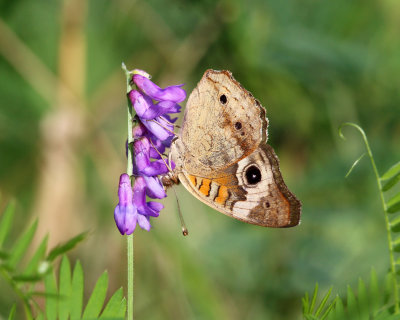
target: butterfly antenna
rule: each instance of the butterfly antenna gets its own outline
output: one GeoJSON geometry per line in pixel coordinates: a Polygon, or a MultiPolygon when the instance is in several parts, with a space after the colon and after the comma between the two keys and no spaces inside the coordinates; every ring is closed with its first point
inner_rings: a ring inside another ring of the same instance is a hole
{"type": "Polygon", "coordinates": [[[178,198],[177,193],[173,185],[172,188],[175,194],[177,203],[178,215],[180,220],[182,231],[183,236],[187,236],[189,233],[184,221],[182,213],[180,208],[180,204],[178,198]]]}
{"type": "MultiPolygon", "coordinates": [[[[151,120],[147,120],[145,121],[149,121],[153,122],[157,124],[163,128],[171,133],[175,136],[176,136],[176,133],[163,125],[159,122],[153,119],[151,120]]],[[[166,119],[165,121],[167,121],[166,119]]]]}
{"type": "Polygon", "coordinates": [[[169,165],[168,164],[163,157],[163,153],[162,155],[154,145],[151,140],[150,138],[149,140],[152,146],[155,150],[160,156],[166,166],[171,173],[173,171],[169,165]]]}

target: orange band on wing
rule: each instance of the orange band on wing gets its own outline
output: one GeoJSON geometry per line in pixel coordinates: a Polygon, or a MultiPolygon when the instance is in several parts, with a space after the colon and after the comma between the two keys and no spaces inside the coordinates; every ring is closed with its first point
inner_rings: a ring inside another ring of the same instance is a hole
{"type": "Polygon", "coordinates": [[[197,181],[196,177],[192,175],[188,175],[190,181],[194,187],[196,187],[197,181]]]}
{"type": "Polygon", "coordinates": [[[200,186],[199,190],[203,195],[208,196],[211,188],[210,186],[211,182],[211,180],[203,178],[200,186]]]}
{"type": "Polygon", "coordinates": [[[218,194],[214,201],[222,205],[225,205],[226,201],[228,200],[229,196],[228,188],[225,186],[223,186],[221,185],[218,191],[218,194]]]}

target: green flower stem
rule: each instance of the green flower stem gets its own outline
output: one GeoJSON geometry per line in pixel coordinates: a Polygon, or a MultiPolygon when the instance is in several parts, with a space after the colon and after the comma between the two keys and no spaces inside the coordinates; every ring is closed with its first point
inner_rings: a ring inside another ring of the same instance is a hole
{"type": "Polygon", "coordinates": [[[15,292],[23,302],[23,304],[25,312],[26,319],[29,320],[33,319],[33,317],[31,309],[29,302],[29,300],[20,289],[17,285],[8,274],[4,269],[0,268],[0,272],[3,277],[9,284],[14,290],[15,292]]]}
{"type": "Polygon", "coordinates": [[[385,220],[388,242],[390,261],[390,270],[392,275],[393,287],[394,292],[393,292],[395,304],[395,314],[399,314],[399,301],[398,284],[396,274],[396,264],[394,256],[394,251],[392,237],[390,227],[390,223],[387,211],[387,207],[382,190],[382,186],[380,178],[369,144],[368,140],[365,133],[361,127],[353,123],[348,122],[342,124],[339,128],[339,134],[344,140],[345,138],[341,131],[344,126],[351,126],[357,129],[361,134],[363,138],[367,151],[367,153],[370,159],[376,179],[380,196],[381,202],[383,208],[385,220]]]}
{"type": "Polygon", "coordinates": [[[128,288],[127,309],[127,319],[129,320],[133,320],[133,299],[134,291],[133,293],[134,285],[134,255],[133,238],[133,234],[127,236],[127,259],[128,281],[128,288]]]}
{"type": "MultiPolygon", "coordinates": [[[[128,280],[127,305],[127,319],[132,320],[133,318],[134,279],[134,253],[133,238],[133,234],[127,236],[127,270],[128,274],[127,276],[128,280]]],[[[133,156],[133,149],[132,142],[133,144],[132,129],[133,118],[132,111],[132,105],[128,97],[127,105],[128,119],[128,152],[127,169],[127,173],[133,180],[133,166],[132,162],[133,156]]],[[[130,84],[131,74],[127,69],[124,63],[122,63],[122,68],[124,71],[126,76],[127,94],[130,92],[131,88],[130,84]]]]}

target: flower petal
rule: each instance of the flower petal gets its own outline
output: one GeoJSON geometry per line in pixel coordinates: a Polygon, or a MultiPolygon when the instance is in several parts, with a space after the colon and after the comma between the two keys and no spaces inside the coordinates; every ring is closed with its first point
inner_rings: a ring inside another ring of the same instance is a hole
{"type": "Polygon", "coordinates": [[[151,202],[147,202],[148,207],[149,207],[154,210],[160,212],[164,207],[165,206],[161,203],[153,201],[149,201],[151,202]]]}
{"type": "Polygon", "coordinates": [[[178,103],[183,101],[186,97],[186,91],[180,87],[183,85],[172,86],[162,89],[155,84],[147,78],[138,74],[133,75],[133,80],[137,87],[151,98],[158,101],[166,101],[164,100],[176,102],[178,103]]]}
{"type": "Polygon", "coordinates": [[[143,229],[147,231],[149,231],[151,227],[149,220],[149,217],[139,214],[137,219],[139,226],[143,229]]]}
{"type": "Polygon", "coordinates": [[[142,122],[138,122],[136,126],[133,127],[132,131],[132,135],[134,139],[136,139],[140,138],[144,136],[148,133],[148,131],[145,126],[144,126],[142,122]]]}
{"type": "Polygon", "coordinates": [[[133,192],[132,190],[130,178],[128,174],[125,173],[120,176],[120,178],[118,191],[119,203],[120,205],[125,206],[131,204],[132,204],[133,198],[133,192]]]}
{"type": "Polygon", "coordinates": [[[156,176],[158,175],[167,173],[169,170],[166,165],[165,166],[164,160],[160,159],[152,162],[145,168],[144,169],[139,171],[139,173],[145,176],[156,176]]]}
{"type": "Polygon", "coordinates": [[[137,211],[136,207],[132,204],[125,206],[118,204],[115,209],[114,212],[114,217],[117,227],[122,235],[127,234],[131,234],[134,230],[136,226],[136,221],[137,211]]]}
{"type": "Polygon", "coordinates": [[[134,169],[135,174],[140,174],[144,170],[150,165],[149,153],[150,145],[148,139],[144,137],[134,142],[134,157],[133,161],[134,169]]]}
{"type": "Polygon", "coordinates": [[[135,209],[133,210],[127,210],[125,220],[125,233],[128,235],[132,234],[134,232],[139,214],[138,215],[137,210],[133,205],[131,206],[135,209]]]}
{"type": "Polygon", "coordinates": [[[132,105],[140,119],[145,112],[147,112],[149,108],[153,107],[154,110],[154,108],[152,100],[147,95],[143,94],[136,90],[131,90],[128,95],[130,100],[131,100],[132,105]]]}
{"type": "Polygon", "coordinates": [[[162,101],[157,104],[151,104],[149,107],[144,113],[140,115],[138,114],[141,119],[149,120],[163,115],[167,113],[175,113],[180,112],[180,108],[181,108],[177,103],[170,101],[162,101]]]}
{"type": "Polygon", "coordinates": [[[173,125],[170,124],[163,121],[161,117],[156,117],[155,119],[151,120],[145,120],[144,119],[143,124],[156,138],[161,140],[162,141],[163,141],[171,137],[174,137],[173,128],[174,130],[173,125]]]}
{"type": "Polygon", "coordinates": [[[161,154],[163,154],[165,152],[166,146],[158,139],[153,136],[154,135],[149,134],[148,136],[149,141],[152,143],[149,154],[150,158],[157,159],[161,159],[160,153],[161,154]],[[152,136],[152,138],[150,137],[149,136],[152,136]]]}
{"type": "Polygon", "coordinates": [[[146,185],[145,190],[146,188],[146,193],[150,198],[154,198],[161,199],[166,197],[167,196],[163,186],[162,185],[158,177],[143,177],[144,180],[146,185]]]}

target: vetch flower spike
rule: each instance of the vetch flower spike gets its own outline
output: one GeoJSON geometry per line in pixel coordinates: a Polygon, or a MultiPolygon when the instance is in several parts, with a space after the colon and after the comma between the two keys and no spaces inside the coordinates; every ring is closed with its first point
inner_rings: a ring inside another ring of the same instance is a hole
{"type": "Polygon", "coordinates": [[[127,79],[128,102],[128,125],[129,135],[126,145],[126,149],[128,160],[128,173],[121,174],[118,192],[119,202],[114,211],[115,222],[121,234],[132,234],[138,224],[143,230],[151,230],[150,217],[157,217],[164,206],[160,202],[150,201],[146,202],[146,196],[155,199],[161,199],[166,197],[166,192],[158,176],[174,169],[175,164],[161,157],[166,148],[170,146],[175,135],[174,130],[174,123],[178,118],[171,118],[170,114],[181,112],[181,108],[178,103],[183,101],[186,97],[186,91],[180,87],[183,85],[170,86],[163,89],[159,87],[150,80],[150,75],[144,71],[137,69],[129,72],[123,64],[127,79]],[[135,181],[132,189],[130,175],[134,175],[135,181]],[[134,83],[137,89],[132,88],[134,83]]]}

